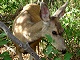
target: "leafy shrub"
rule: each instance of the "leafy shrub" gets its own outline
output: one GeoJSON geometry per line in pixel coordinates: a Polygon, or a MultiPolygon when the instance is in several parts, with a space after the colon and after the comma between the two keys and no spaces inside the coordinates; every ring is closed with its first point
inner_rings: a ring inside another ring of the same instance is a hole
{"type": "Polygon", "coordinates": [[[5,33],[1,33],[0,36],[0,46],[4,46],[2,45],[9,43],[7,42],[10,42],[5,39],[6,35],[5,33]]]}
{"type": "Polygon", "coordinates": [[[9,52],[2,52],[4,53],[0,54],[0,58],[3,60],[12,60],[9,54],[9,52]]]}
{"type": "MultiPolygon", "coordinates": [[[[0,35],[0,47],[6,44],[8,44],[9,40],[8,42],[8,39],[6,39],[6,35],[3,31],[0,35]]],[[[1,54],[0,55],[0,59],[5,60],[11,60],[11,58],[9,54],[10,53],[6,51],[1,54]]]]}
{"type": "Polygon", "coordinates": [[[1,13],[5,14],[3,13],[10,14],[12,13],[13,14],[16,10],[17,9],[20,7],[21,7],[28,2],[24,2],[27,0],[22,0],[24,1],[20,0],[16,1],[18,0],[0,0],[1,4],[0,2],[0,13],[1,13]]]}

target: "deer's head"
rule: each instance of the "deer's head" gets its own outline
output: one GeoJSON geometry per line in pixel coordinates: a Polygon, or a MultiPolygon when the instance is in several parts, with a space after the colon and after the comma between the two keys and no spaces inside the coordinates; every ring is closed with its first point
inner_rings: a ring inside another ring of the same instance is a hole
{"type": "Polygon", "coordinates": [[[41,8],[41,17],[43,21],[43,25],[44,24],[42,29],[43,33],[42,33],[44,37],[45,34],[49,34],[52,38],[52,39],[56,41],[52,44],[56,49],[57,49],[61,51],[63,52],[61,53],[65,53],[66,52],[66,48],[64,40],[62,36],[64,30],[61,25],[59,21],[59,18],[63,15],[65,8],[67,4],[66,2],[63,6],[62,6],[55,12],[53,16],[50,17],[49,13],[49,9],[48,9],[46,4],[42,2],[40,6],[41,8]]]}

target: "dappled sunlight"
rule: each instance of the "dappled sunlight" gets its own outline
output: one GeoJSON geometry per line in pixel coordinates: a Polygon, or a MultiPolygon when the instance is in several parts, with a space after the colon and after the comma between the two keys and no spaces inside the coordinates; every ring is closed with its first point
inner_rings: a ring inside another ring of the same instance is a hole
{"type": "Polygon", "coordinates": [[[22,17],[24,16],[20,16],[17,20],[16,23],[23,23],[24,20],[22,19],[26,19],[22,17]]]}

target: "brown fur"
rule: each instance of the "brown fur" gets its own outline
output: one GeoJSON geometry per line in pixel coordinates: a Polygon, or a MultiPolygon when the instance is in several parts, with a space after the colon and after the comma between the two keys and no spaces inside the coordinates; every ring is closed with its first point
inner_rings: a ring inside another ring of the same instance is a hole
{"type": "MultiPolygon", "coordinates": [[[[47,24],[44,24],[40,16],[40,6],[36,4],[29,4],[25,6],[24,7],[20,14],[16,17],[14,21],[12,31],[13,29],[13,34],[21,41],[25,43],[27,42],[25,41],[29,42],[30,46],[35,50],[36,46],[40,44],[39,43],[41,39],[40,38],[45,36],[45,34],[47,34],[51,35],[52,38],[54,38],[56,43],[54,44],[53,44],[56,48],[60,50],[64,50],[65,49],[64,40],[63,42],[64,39],[58,34],[61,34],[63,31],[63,29],[59,21],[59,19],[60,18],[56,17],[53,16],[49,18],[52,19],[48,22],[45,23],[47,24]],[[56,31],[57,32],[57,36],[53,35],[52,36],[52,31],[56,31]]],[[[18,47],[16,48],[17,50],[19,55],[21,56],[21,52],[25,52],[18,47]]],[[[21,57],[20,59],[22,59],[21,57]]]]}

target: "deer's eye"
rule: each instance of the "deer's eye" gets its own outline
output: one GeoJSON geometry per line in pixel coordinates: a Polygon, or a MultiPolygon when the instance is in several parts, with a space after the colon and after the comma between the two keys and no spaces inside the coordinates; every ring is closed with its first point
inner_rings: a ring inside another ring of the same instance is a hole
{"type": "Polygon", "coordinates": [[[54,35],[57,35],[57,32],[56,31],[52,31],[53,36],[54,35]]]}

